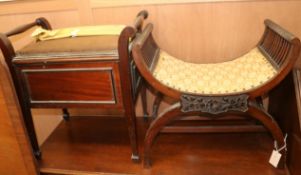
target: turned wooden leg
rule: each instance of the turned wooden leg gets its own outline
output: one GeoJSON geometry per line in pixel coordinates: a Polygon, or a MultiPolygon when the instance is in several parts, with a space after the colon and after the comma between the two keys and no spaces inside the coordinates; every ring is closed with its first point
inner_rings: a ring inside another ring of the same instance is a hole
{"type": "Polygon", "coordinates": [[[69,113],[67,108],[64,108],[62,109],[63,113],[63,118],[65,121],[69,121],[70,119],[70,113],[69,113]]]}
{"type": "Polygon", "coordinates": [[[147,119],[149,116],[149,115],[147,111],[147,100],[146,89],[146,85],[144,84],[142,84],[141,91],[141,97],[143,112],[143,116],[146,121],[147,119]]]}
{"type": "Polygon", "coordinates": [[[163,97],[161,93],[157,93],[154,101],[153,106],[152,117],[155,118],[158,116],[158,110],[162,100],[162,96],[163,97]]]}
{"type": "MultiPolygon", "coordinates": [[[[249,102],[249,106],[248,113],[249,113],[251,117],[253,117],[261,122],[269,131],[270,132],[277,143],[277,150],[285,145],[284,137],[282,132],[280,128],[277,123],[271,115],[266,112],[255,102],[249,102]]],[[[283,148],[280,152],[282,155],[281,161],[279,162],[278,167],[279,168],[284,168],[285,166],[286,154],[286,150],[284,149],[283,148]]]]}
{"type": "Polygon", "coordinates": [[[180,109],[181,106],[180,103],[176,103],[160,114],[151,124],[147,131],[144,142],[144,166],[145,168],[149,168],[151,165],[151,161],[150,157],[151,151],[151,147],[153,143],[154,139],[158,134],[163,127],[165,126],[171,121],[182,114],[182,113],[180,109]]]}

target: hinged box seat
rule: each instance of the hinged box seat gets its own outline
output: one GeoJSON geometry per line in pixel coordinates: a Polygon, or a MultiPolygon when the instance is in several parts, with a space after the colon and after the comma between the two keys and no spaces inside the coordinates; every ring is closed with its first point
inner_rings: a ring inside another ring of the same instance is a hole
{"type": "Polygon", "coordinates": [[[118,59],[118,41],[119,35],[115,36],[96,36],[74,37],[57,39],[53,40],[41,41],[33,42],[21,49],[16,52],[16,56],[14,61],[22,61],[22,59],[32,59],[36,58],[40,59],[57,58],[64,57],[62,58],[73,57],[82,57],[105,56],[111,56],[118,59]]]}

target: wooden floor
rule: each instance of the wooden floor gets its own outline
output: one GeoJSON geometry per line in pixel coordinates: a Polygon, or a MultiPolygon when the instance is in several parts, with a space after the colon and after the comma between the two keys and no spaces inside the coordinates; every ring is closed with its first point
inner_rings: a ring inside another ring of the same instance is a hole
{"type": "MultiPolygon", "coordinates": [[[[40,162],[41,172],[48,174],[104,174],[143,174],[147,175],[151,174],[160,175],[213,175],[284,175],[286,170],[278,170],[269,165],[268,160],[273,146],[273,142],[270,136],[266,133],[236,134],[161,134],[154,145],[152,154],[153,166],[151,169],[143,169],[142,164],[135,164],[131,162],[130,157],[131,153],[127,133],[126,123],[123,117],[73,117],[67,122],[63,121],[42,146],[42,159],[40,162]]],[[[143,136],[147,125],[140,117],[138,120],[140,149],[140,153],[143,152],[142,148],[143,136]]]]}

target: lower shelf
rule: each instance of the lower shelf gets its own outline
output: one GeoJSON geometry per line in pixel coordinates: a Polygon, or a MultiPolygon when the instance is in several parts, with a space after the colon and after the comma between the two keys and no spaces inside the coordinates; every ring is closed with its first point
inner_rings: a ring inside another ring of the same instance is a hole
{"type": "MultiPolygon", "coordinates": [[[[143,169],[142,164],[138,164],[132,163],[130,159],[131,151],[127,131],[125,118],[121,117],[71,117],[70,121],[63,121],[42,146],[42,158],[39,162],[40,170],[43,174],[79,174],[83,175],[94,174],[147,174],[182,175],[186,174],[197,175],[238,175],[242,174],[247,175],[285,175],[285,170],[279,170],[272,167],[268,162],[269,157],[273,147],[273,139],[266,133],[249,133],[203,134],[161,134],[154,145],[152,154],[153,166],[151,169],[143,169]]],[[[143,152],[143,139],[148,123],[144,122],[142,118],[137,119],[140,154],[143,152]]]]}

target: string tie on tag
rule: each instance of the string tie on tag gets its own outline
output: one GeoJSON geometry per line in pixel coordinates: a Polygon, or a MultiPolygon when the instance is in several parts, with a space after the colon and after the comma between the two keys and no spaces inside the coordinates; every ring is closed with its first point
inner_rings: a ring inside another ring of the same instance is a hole
{"type": "Polygon", "coordinates": [[[285,134],[284,141],[284,145],[280,148],[278,148],[278,146],[277,141],[274,142],[274,146],[275,150],[279,152],[283,150],[284,148],[287,152],[287,138],[288,134],[285,134]]]}

